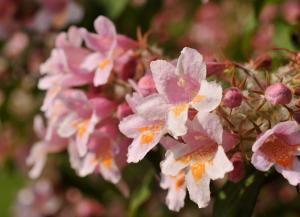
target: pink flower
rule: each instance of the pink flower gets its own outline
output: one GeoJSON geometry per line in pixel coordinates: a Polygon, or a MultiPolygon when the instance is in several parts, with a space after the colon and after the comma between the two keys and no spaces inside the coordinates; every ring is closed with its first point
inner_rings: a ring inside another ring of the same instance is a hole
{"type": "Polygon", "coordinates": [[[180,172],[180,173],[175,176],[169,176],[162,174],[160,185],[162,189],[168,189],[168,191],[166,199],[166,203],[169,209],[173,211],[177,211],[178,212],[183,206],[184,208],[184,202],[186,195],[186,190],[185,175],[183,171],[180,172]]]}
{"type": "Polygon", "coordinates": [[[34,144],[26,161],[26,163],[32,167],[28,175],[32,178],[37,178],[41,173],[44,166],[46,162],[47,156],[50,153],[54,153],[59,152],[67,147],[67,140],[58,136],[55,132],[49,139],[44,138],[46,137],[46,129],[45,127],[41,116],[36,116],[34,120],[34,129],[36,133],[40,139],[41,140],[34,144]]]}
{"type": "MultiPolygon", "coordinates": [[[[187,134],[182,137],[183,143],[174,140],[169,137],[165,137],[161,142],[167,150],[166,156],[165,160],[161,163],[161,170],[164,175],[172,176],[176,176],[183,171],[185,174],[185,182],[190,195],[191,200],[198,204],[198,208],[206,207],[210,199],[210,195],[209,184],[211,179],[213,180],[223,178],[225,174],[233,169],[232,164],[227,157],[222,146],[221,147],[222,141],[223,129],[219,119],[215,114],[205,113],[199,113],[192,121],[187,123],[188,129],[187,134]]],[[[176,210],[180,208],[176,206],[176,210]]]]}
{"type": "Polygon", "coordinates": [[[118,119],[109,119],[106,121],[101,122],[99,127],[94,131],[88,143],[88,150],[86,154],[83,158],[82,165],[78,168],[78,172],[80,176],[85,176],[92,173],[97,170],[102,174],[103,178],[116,184],[120,181],[121,175],[119,167],[123,165],[122,158],[125,154],[130,140],[124,140],[124,137],[122,137],[118,130],[118,119]],[[121,157],[121,161],[117,159],[121,157]]]}
{"type": "Polygon", "coordinates": [[[70,0],[40,0],[41,8],[37,13],[34,18],[30,26],[35,30],[40,32],[44,32],[50,29],[50,27],[58,28],[62,28],[72,23],[75,23],[81,20],[83,16],[83,11],[81,7],[74,1],[70,0]]]}
{"type": "Polygon", "coordinates": [[[96,124],[103,120],[111,115],[115,108],[115,104],[103,97],[99,97],[90,99],[87,98],[84,93],[78,90],[77,91],[73,90],[73,91],[78,93],[78,97],[71,100],[68,98],[63,99],[69,109],[68,114],[62,119],[60,124],[58,128],[58,133],[61,137],[68,138],[75,136],[76,140],[75,141],[78,152],[80,156],[84,156],[87,151],[87,143],[96,126],[96,124]]]}
{"type": "Polygon", "coordinates": [[[263,133],[256,141],[253,145],[252,148],[253,153],[251,161],[252,163],[258,170],[265,171],[269,170],[272,166],[288,180],[291,185],[296,185],[300,183],[300,163],[297,157],[299,154],[300,134],[300,130],[297,122],[293,121],[285,121],[277,124],[272,128],[263,133]]]}
{"type": "Polygon", "coordinates": [[[184,135],[186,132],[186,128],[185,123],[188,118],[188,110],[190,106],[199,111],[203,111],[208,112],[213,110],[220,104],[222,96],[222,90],[221,86],[214,82],[208,82],[205,80],[206,76],[206,66],[200,53],[193,49],[185,47],[182,51],[177,63],[176,68],[173,64],[163,60],[152,61],[150,65],[157,91],[160,94],[167,99],[167,103],[170,105],[168,113],[167,122],[168,129],[175,137],[184,135]]]}
{"type": "Polygon", "coordinates": [[[87,57],[82,64],[81,67],[88,72],[95,70],[94,83],[95,86],[106,84],[108,80],[113,67],[113,52],[116,46],[117,42],[117,35],[115,27],[113,23],[107,18],[103,16],[99,16],[94,22],[94,27],[97,33],[97,34],[90,33],[86,31],[84,33],[84,40],[88,48],[95,51],[87,57]]]}
{"type": "Polygon", "coordinates": [[[123,119],[119,124],[119,128],[122,133],[128,137],[133,139],[133,141],[129,147],[128,152],[128,157],[127,162],[137,162],[142,159],[148,152],[158,144],[163,135],[167,132],[166,125],[166,117],[167,105],[163,97],[156,94],[140,99],[139,104],[132,103],[133,109],[136,113],[128,116],[123,119]]]}
{"type": "Polygon", "coordinates": [[[79,86],[87,84],[91,82],[93,78],[93,74],[89,73],[83,73],[83,71],[79,66],[90,52],[87,49],[81,48],[82,40],[81,31],[75,27],[70,27],[67,33],[62,33],[57,37],[56,42],[56,48],[52,50],[50,58],[46,62],[42,64],[40,68],[41,72],[44,76],[40,80],[38,85],[39,89],[48,90],[42,107],[42,111],[46,111],[61,91],[66,88],[79,86]]]}

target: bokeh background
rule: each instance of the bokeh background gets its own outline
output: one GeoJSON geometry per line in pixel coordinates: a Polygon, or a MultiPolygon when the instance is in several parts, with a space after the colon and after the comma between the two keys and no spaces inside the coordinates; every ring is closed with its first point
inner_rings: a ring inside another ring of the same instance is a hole
{"type": "MultiPolygon", "coordinates": [[[[124,197],[122,193],[123,186],[115,186],[102,180],[97,174],[86,178],[80,178],[71,170],[65,153],[50,156],[42,177],[37,180],[30,180],[27,175],[28,169],[25,163],[30,148],[37,139],[32,130],[33,117],[40,112],[39,108],[45,94],[36,88],[39,75],[39,66],[48,56],[57,34],[72,25],[82,26],[92,31],[94,19],[99,15],[105,15],[113,20],[119,32],[135,39],[138,26],[144,33],[149,32],[149,43],[168,57],[175,57],[184,46],[196,48],[204,55],[206,60],[250,62],[259,56],[267,53],[274,47],[285,48],[294,51],[300,51],[300,0],[226,0],[222,1],[180,0],[0,0],[0,217],[11,217],[74,216],[82,217],[101,216],[121,217],[128,216],[132,217],[211,216],[213,203],[207,208],[200,210],[187,199],[185,208],[178,213],[170,212],[164,204],[166,192],[159,188],[159,153],[151,154],[140,163],[127,166],[123,172],[124,179],[128,183],[131,193],[129,197],[124,197]]],[[[300,197],[297,193],[297,189],[288,185],[283,179],[276,176],[261,190],[258,182],[257,191],[259,195],[253,216],[262,217],[276,216],[281,217],[300,217],[300,197]]],[[[240,202],[228,199],[228,204],[235,203],[242,215],[246,201],[240,202]]],[[[222,186],[223,182],[217,182],[213,187],[212,194],[222,186]]]]}

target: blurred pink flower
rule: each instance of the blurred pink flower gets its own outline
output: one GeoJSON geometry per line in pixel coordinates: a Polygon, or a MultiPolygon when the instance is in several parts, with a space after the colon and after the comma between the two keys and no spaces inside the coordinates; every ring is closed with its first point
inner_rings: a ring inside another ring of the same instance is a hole
{"type": "Polygon", "coordinates": [[[263,133],[256,141],[253,145],[252,148],[253,153],[251,161],[252,163],[258,170],[265,171],[269,170],[272,166],[288,180],[291,185],[296,185],[300,183],[300,163],[297,157],[299,155],[300,145],[300,129],[298,124],[294,121],[285,121],[277,124],[272,128],[263,133]]]}

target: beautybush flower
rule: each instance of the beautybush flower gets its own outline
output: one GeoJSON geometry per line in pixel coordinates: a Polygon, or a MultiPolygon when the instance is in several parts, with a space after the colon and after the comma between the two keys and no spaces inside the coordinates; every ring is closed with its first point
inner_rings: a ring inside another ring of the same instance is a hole
{"type": "Polygon", "coordinates": [[[65,138],[69,138],[75,135],[75,142],[80,156],[84,156],[87,151],[87,143],[90,136],[93,132],[97,123],[111,115],[115,108],[115,104],[103,97],[97,97],[88,99],[84,93],[78,90],[71,90],[78,93],[78,97],[72,100],[65,98],[65,102],[69,108],[68,114],[62,119],[58,129],[58,133],[61,137],[65,138]]]}
{"type": "Polygon", "coordinates": [[[88,153],[84,156],[80,166],[77,168],[79,176],[85,176],[92,173],[97,170],[102,174],[103,178],[112,182],[113,183],[117,183],[121,179],[121,175],[119,167],[122,167],[126,162],[125,158],[128,145],[130,142],[130,140],[123,137],[118,130],[118,119],[108,119],[108,120],[101,122],[97,129],[93,133],[88,143],[88,153]]]}
{"type": "Polygon", "coordinates": [[[178,211],[182,208],[184,207],[184,202],[186,195],[186,188],[185,175],[183,171],[181,171],[175,176],[170,176],[162,174],[161,179],[160,185],[162,189],[167,189],[168,191],[166,198],[166,203],[169,209],[174,211],[178,211]]]}
{"type": "Polygon", "coordinates": [[[252,148],[253,153],[251,161],[254,166],[259,170],[264,171],[268,171],[272,166],[288,180],[291,185],[296,185],[300,183],[300,163],[297,157],[299,155],[300,145],[300,129],[298,124],[294,121],[285,121],[277,124],[272,128],[263,133],[256,141],[253,145],[252,148]]]}
{"type": "Polygon", "coordinates": [[[87,56],[87,58],[82,62],[81,67],[89,73],[91,71],[95,71],[94,82],[95,86],[103,85],[107,83],[114,65],[114,61],[116,60],[116,66],[118,67],[119,75],[124,79],[131,77],[130,72],[131,67],[127,68],[129,63],[133,64],[135,63],[130,62],[132,59],[133,53],[132,49],[137,47],[137,44],[132,40],[122,35],[117,35],[117,33],[114,24],[107,18],[103,16],[99,16],[94,23],[94,27],[97,33],[97,34],[87,32],[86,30],[83,30],[83,35],[86,46],[94,52],[87,56]]]}
{"type": "Polygon", "coordinates": [[[138,105],[133,105],[136,106],[132,109],[137,113],[128,116],[123,119],[119,124],[119,128],[122,133],[128,137],[133,139],[133,141],[129,147],[128,152],[128,157],[127,162],[137,162],[142,159],[148,152],[158,144],[163,135],[167,134],[166,121],[166,113],[168,105],[166,103],[163,97],[157,94],[155,94],[141,99],[138,105]]]}
{"type": "MultiPolygon", "coordinates": [[[[211,179],[213,180],[223,178],[225,174],[233,169],[233,165],[227,157],[221,144],[222,144],[223,129],[220,120],[215,114],[207,113],[198,113],[196,117],[191,121],[187,121],[188,130],[186,135],[182,137],[182,142],[177,141],[169,137],[165,137],[162,139],[162,143],[167,150],[165,160],[160,164],[163,175],[179,177],[182,172],[184,173],[184,178],[191,200],[198,204],[198,208],[206,207],[210,199],[210,195],[209,184],[211,179]]],[[[179,210],[182,205],[182,197],[177,198],[168,198],[167,200],[169,208],[173,208],[173,210],[179,210]]],[[[169,191],[177,191],[182,189],[180,188],[173,188],[169,185],[169,191]]],[[[170,197],[172,195],[176,196],[178,194],[170,193],[170,197]]]]}
{"type": "Polygon", "coordinates": [[[58,136],[56,133],[52,134],[50,138],[46,140],[46,129],[45,127],[41,116],[36,116],[34,120],[34,130],[35,132],[38,136],[40,140],[36,143],[33,146],[29,155],[27,159],[27,164],[32,167],[28,175],[32,178],[36,178],[40,175],[43,168],[46,162],[47,155],[50,153],[54,153],[59,152],[64,149],[67,145],[67,140],[58,136]]]}
{"type": "Polygon", "coordinates": [[[67,33],[63,33],[59,34],[56,40],[56,48],[52,50],[50,57],[46,62],[41,65],[40,70],[43,76],[40,80],[38,85],[39,89],[43,90],[47,90],[46,96],[42,107],[42,111],[46,111],[49,106],[50,106],[55,98],[63,89],[67,89],[71,87],[75,87],[85,85],[90,83],[93,78],[93,74],[83,73],[84,72],[80,67],[81,62],[91,53],[86,49],[81,47],[82,41],[82,35],[80,29],[74,27],[70,27],[67,33]]]}
{"type": "Polygon", "coordinates": [[[162,60],[158,60],[151,62],[150,66],[157,91],[160,94],[167,99],[167,103],[170,105],[167,117],[167,125],[168,129],[175,137],[184,135],[186,132],[186,128],[185,123],[188,118],[188,110],[190,106],[199,111],[208,112],[213,110],[220,104],[222,96],[222,87],[215,82],[209,82],[205,80],[206,76],[206,67],[202,55],[195,50],[187,47],[182,50],[177,62],[176,66],[169,62],[162,60]]]}

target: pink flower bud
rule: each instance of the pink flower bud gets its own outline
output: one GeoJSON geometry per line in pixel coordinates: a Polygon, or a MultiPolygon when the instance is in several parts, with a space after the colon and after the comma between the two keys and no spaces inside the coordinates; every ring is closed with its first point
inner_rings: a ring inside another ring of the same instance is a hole
{"type": "Polygon", "coordinates": [[[151,75],[147,74],[145,75],[139,80],[138,85],[139,89],[141,90],[143,95],[146,96],[151,94],[155,92],[156,92],[155,84],[151,75]]]}
{"type": "Polygon", "coordinates": [[[227,152],[231,150],[238,144],[239,140],[238,135],[232,133],[226,130],[223,130],[222,142],[222,146],[223,146],[225,152],[227,152]]]}
{"type": "Polygon", "coordinates": [[[298,112],[294,112],[293,115],[294,120],[299,124],[300,124],[300,111],[296,111],[298,112]]]}
{"type": "Polygon", "coordinates": [[[254,63],[254,68],[257,69],[267,69],[271,67],[272,63],[272,58],[267,54],[263,54],[259,56],[255,59],[253,65],[254,63]]]}
{"type": "Polygon", "coordinates": [[[242,102],[243,96],[241,92],[238,88],[234,87],[232,87],[227,89],[226,89],[224,94],[223,101],[223,102],[226,107],[233,108],[240,106],[242,102]]]}
{"type": "Polygon", "coordinates": [[[276,105],[276,104],[280,104],[282,105],[290,103],[290,102],[292,98],[292,93],[290,89],[288,87],[281,83],[277,83],[268,87],[265,92],[265,98],[273,104],[276,105]]]}
{"type": "Polygon", "coordinates": [[[207,62],[206,66],[207,68],[207,76],[216,75],[220,75],[218,74],[224,73],[222,72],[226,69],[227,65],[226,63],[212,62],[207,62]]]}
{"type": "Polygon", "coordinates": [[[296,96],[300,96],[300,88],[296,88],[294,91],[294,93],[296,96]]]}
{"type": "Polygon", "coordinates": [[[236,152],[231,158],[230,161],[232,162],[234,169],[228,175],[228,179],[233,182],[239,182],[244,176],[244,165],[241,153],[240,152],[236,152]]]}
{"type": "Polygon", "coordinates": [[[117,116],[120,120],[121,119],[133,113],[132,112],[132,111],[130,107],[127,102],[125,102],[121,104],[117,107],[117,116]]]}

